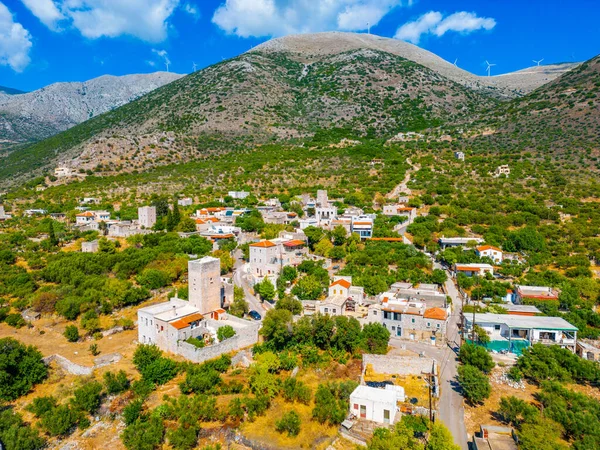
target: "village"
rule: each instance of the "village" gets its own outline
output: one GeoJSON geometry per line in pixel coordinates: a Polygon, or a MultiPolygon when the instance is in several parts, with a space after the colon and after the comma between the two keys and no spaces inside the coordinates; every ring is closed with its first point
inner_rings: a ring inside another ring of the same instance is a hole
{"type": "MultiPolygon", "coordinates": [[[[316,251],[315,244],[322,244],[326,232],[355,243],[401,244],[413,248],[412,236],[406,228],[428,212],[411,204],[411,194],[401,193],[373,213],[345,204],[343,199],[329,199],[327,190],[318,190],[314,199],[310,194],[299,195],[285,210],[277,197],[260,200],[254,207],[243,204],[252,193],[243,191],[228,191],[229,202],[240,206],[208,206],[195,209],[186,219],[194,228],[178,232],[180,238],[201,237],[211,242],[214,252],[231,243],[234,264],[224,272],[219,257],[187,255],[187,298],[174,297],[137,309],[137,343],[157,346],[160,350],[199,364],[226,354],[247,354],[248,349],[261,342],[261,326],[264,318],[283,298],[292,298],[302,306],[294,314],[294,321],[315,315],[342,316],[355,319],[362,325],[379,324],[390,333],[387,356],[366,354],[362,356],[360,383],[350,395],[347,415],[340,427],[341,436],[357,444],[366,444],[376,427],[392,426],[404,415],[422,414],[432,420],[440,420],[448,427],[460,448],[467,448],[467,439],[477,448],[518,448],[511,429],[487,423],[478,423],[478,433],[466,429],[463,398],[454,385],[459,365],[457,351],[464,342],[483,343],[496,362],[511,367],[526,348],[539,344],[564,348],[584,359],[600,361],[600,347],[595,340],[577,340],[578,329],[563,318],[544,315],[533,302],[558,300],[559,291],[553,287],[512,284],[510,278],[501,274],[503,265],[523,262],[523,254],[507,252],[486,243],[481,236],[439,237],[437,253],[418,252],[427,262],[429,273],[437,273],[437,282],[394,282],[374,295],[345,270],[345,259],[332,252],[316,251]],[[311,297],[310,291],[302,290],[297,276],[284,279],[290,273],[312,266],[327,274],[327,288],[311,297]],[[261,239],[257,232],[245,230],[245,217],[259,217],[276,231],[273,237],[261,239]],[[234,301],[234,288],[240,289],[247,306],[242,316],[229,313],[234,301]],[[480,295],[482,282],[510,284],[500,295],[480,295]],[[477,262],[448,262],[448,252],[472,252],[477,262]],[[377,224],[381,217],[392,221],[389,230],[393,237],[378,233],[377,224]],[[279,300],[275,299],[275,286],[279,292],[279,300]],[[322,237],[315,243],[315,233],[322,237]]],[[[138,208],[137,220],[120,220],[111,212],[93,208],[102,201],[96,198],[82,198],[74,216],[37,209],[22,210],[23,217],[49,217],[81,232],[96,232],[94,239],[80,241],[79,251],[90,254],[101,251],[103,243],[158,232],[156,225],[160,218],[155,205],[147,204],[138,208]]],[[[196,203],[193,198],[178,198],[168,212],[190,211],[196,203]]],[[[28,322],[39,319],[40,313],[27,309],[22,315],[28,322]]],[[[497,176],[509,173],[508,167],[498,167],[497,176]]],[[[12,217],[1,209],[0,220],[8,220],[12,217]]]]}

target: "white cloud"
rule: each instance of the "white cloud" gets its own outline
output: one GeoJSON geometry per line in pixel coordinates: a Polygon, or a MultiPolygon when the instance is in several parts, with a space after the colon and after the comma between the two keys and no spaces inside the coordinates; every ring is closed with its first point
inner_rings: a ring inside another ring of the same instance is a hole
{"type": "Polygon", "coordinates": [[[197,21],[201,16],[201,14],[196,5],[190,3],[186,3],[182,5],[182,7],[183,11],[190,15],[193,19],[197,21]]]}
{"type": "MultiPolygon", "coordinates": [[[[170,63],[172,62],[169,60],[167,51],[165,50],[152,49],[153,54],[154,53],[161,59],[165,66],[168,72],[170,63]]],[[[148,65],[149,64],[153,67],[155,66],[154,62],[148,61],[148,65]]]]}
{"type": "Polygon", "coordinates": [[[440,37],[450,31],[466,34],[479,30],[490,30],[494,28],[496,24],[495,19],[479,17],[474,13],[468,12],[456,12],[444,18],[440,12],[430,11],[414,21],[405,23],[397,30],[395,38],[418,44],[423,35],[430,34],[440,37]]]}
{"type": "Polygon", "coordinates": [[[412,0],[325,0],[321,1],[311,0],[227,0],[217,8],[211,21],[228,33],[242,37],[259,36],[278,36],[290,34],[337,30],[355,31],[367,29],[367,21],[372,27],[378,24],[381,19],[393,9],[397,7],[412,4],[412,0]]]}
{"type": "Polygon", "coordinates": [[[56,5],[52,0],[21,0],[24,5],[45,25],[52,30],[58,30],[58,22],[65,18],[56,5]]]}
{"type": "Polygon", "coordinates": [[[85,37],[92,39],[129,35],[150,42],[159,42],[165,39],[167,35],[167,21],[181,0],[21,0],[27,8],[50,29],[57,30],[59,25],[71,26],[77,29],[85,37]]]}
{"type": "Polygon", "coordinates": [[[11,67],[15,72],[21,72],[30,62],[29,52],[32,46],[31,35],[20,23],[15,23],[12,14],[4,4],[0,2],[0,65],[11,67]]]}

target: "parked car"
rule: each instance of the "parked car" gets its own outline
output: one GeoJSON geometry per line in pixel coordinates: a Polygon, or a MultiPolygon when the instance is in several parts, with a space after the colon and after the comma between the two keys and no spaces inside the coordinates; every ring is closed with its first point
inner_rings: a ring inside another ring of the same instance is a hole
{"type": "Polygon", "coordinates": [[[250,310],[248,314],[253,320],[261,320],[262,318],[260,314],[256,311],[254,310],[250,310]]]}

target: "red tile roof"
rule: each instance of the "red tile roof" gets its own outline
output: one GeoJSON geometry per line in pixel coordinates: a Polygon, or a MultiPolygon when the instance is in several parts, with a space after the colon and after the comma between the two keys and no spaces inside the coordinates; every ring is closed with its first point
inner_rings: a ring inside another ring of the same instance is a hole
{"type": "Polygon", "coordinates": [[[292,240],[285,242],[283,245],[287,247],[295,247],[305,245],[305,242],[301,240],[292,240]]]}
{"type": "Polygon", "coordinates": [[[198,321],[203,319],[202,315],[198,313],[194,313],[192,314],[184,317],[178,320],[171,322],[170,321],[170,325],[179,330],[188,327],[193,322],[198,321]]]}
{"type": "Polygon", "coordinates": [[[476,247],[477,251],[493,250],[497,251],[502,252],[502,250],[494,246],[488,245],[484,245],[476,247]]]}
{"type": "Polygon", "coordinates": [[[330,287],[332,287],[338,285],[342,286],[348,289],[351,287],[351,283],[346,280],[342,279],[339,279],[331,284],[330,287]]]}
{"type": "Polygon", "coordinates": [[[427,319],[442,320],[446,320],[447,316],[447,312],[443,309],[439,308],[430,308],[425,311],[425,312],[423,317],[427,319]]]}
{"type": "Polygon", "coordinates": [[[249,245],[252,247],[267,248],[274,247],[277,245],[272,242],[267,240],[263,241],[262,241],[255,243],[249,245]]]}

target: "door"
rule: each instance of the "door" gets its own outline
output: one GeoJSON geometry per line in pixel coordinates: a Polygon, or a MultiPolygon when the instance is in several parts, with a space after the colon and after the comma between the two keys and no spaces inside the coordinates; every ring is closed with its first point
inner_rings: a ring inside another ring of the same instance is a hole
{"type": "Polygon", "coordinates": [[[360,405],[360,418],[366,418],[366,405],[360,405]]]}
{"type": "Polygon", "coordinates": [[[390,422],[390,411],[384,409],[383,412],[383,419],[384,423],[389,424],[390,422]]]}

